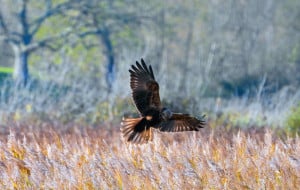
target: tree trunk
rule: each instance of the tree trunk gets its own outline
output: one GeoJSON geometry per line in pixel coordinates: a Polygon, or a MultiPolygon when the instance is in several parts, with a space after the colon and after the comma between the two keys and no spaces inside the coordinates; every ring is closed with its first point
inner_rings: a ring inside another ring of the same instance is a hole
{"type": "MultiPolygon", "coordinates": [[[[183,65],[182,72],[182,76],[187,76],[189,71],[189,62],[190,62],[189,58],[192,44],[193,36],[194,25],[194,21],[191,19],[188,23],[188,28],[187,26],[188,31],[185,43],[184,56],[184,60],[182,60],[184,64],[183,65]]],[[[181,89],[182,92],[184,92],[184,94],[187,94],[186,77],[183,77],[180,82],[179,89],[181,89]]]]}
{"type": "Polygon", "coordinates": [[[24,86],[27,84],[29,76],[28,67],[28,61],[29,53],[25,51],[22,51],[20,47],[16,45],[12,45],[14,53],[15,58],[14,69],[13,77],[15,80],[17,85],[21,85],[24,86]]]}
{"type": "Polygon", "coordinates": [[[113,120],[113,116],[112,107],[113,106],[111,93],[112,89],[112,87],[115,77],[115,68],[114,70],[115,65],[114,52],[112,42],[110,38],[110,32],[108,29],[104,29],[100,34],[101,36],[101,40],[105,48],[105,53],[107,61],[106,72],[105,77],[106,75],[106,83],[108,88],[107,93],[107,101],[109,102],[108,106],[107,110],[108,108],[109,121],[111,121],[113,120]]]}
{"type": "Polygon", "coordinates": [[[110,34],[109,30],[105,29],[101,34],[101,39],[106,51],[105,54],[107,58],[106,75],[106,81],[108,88],[108,92],[110,93],[111,91],[115,76],[115,69],[114,71],[115,63],[114,54],[112,42],[110,38],[110,34]]]}

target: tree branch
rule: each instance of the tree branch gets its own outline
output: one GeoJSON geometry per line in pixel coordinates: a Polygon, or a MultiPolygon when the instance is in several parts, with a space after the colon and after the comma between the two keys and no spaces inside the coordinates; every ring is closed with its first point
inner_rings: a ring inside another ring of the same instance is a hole
{"type": "Polygon", "coordinates": [[[61,33],[58,35],[45,38],[36,42],[32,42],[30,45],[26,46],[24,50],[30,52],[34,51],[39,48],[44,47],[49,49],[53,51],[55,51],[59,49],[60,47],[57,48],[52,46],[51,43],[58,40],[63,39],[70,35],[73,32],[70,30],[66,30],[66,31],[61,33]]]}
{"type": "Polygon", "coordinates": [[[81,38],[83,38],[90,35],[99,35],[103,32],[102,31],[101,29],[94,29],[96,30],[91,30],[84,32],[83,32],[77,35],[81,38]]]}
{"type": "Polygon", "coordinates": [[[0,9],[0,26],[6,35],[8,32],[7,25],[6,24],[3,17],[2,12],[0,9]]]}
{"type": "Polygon", "coordinates": [[[33,21],[32,28],[32,30],[31,35],[35,35],[36,33],[40,28],[43,23],[50,17],[54,15],[59,14],[63,12],[63,10],[68,10],[71,6],[72,0],[69,0],[65,2],[59,4],[54,7],[52,7],[52,0],[47,0],[46,6],[46,10],[44,14],[40,17],[33,21]]]}
{"type": "Polygon", "coordinates": [[[0,41],[3,41],[16,44],[20,43],[19,36],[20,38],[20,34],[16,32],[9,32],[8,28],[5,22],[1,11],[0,12],[0,29],[4,30],[2,35],[0,33],[0,41]]]}
{"type": "Polygon", "coordinates": [[[23,0],[22,3],[22,8],[19,14],[19,18],[22,26],[23,34],[27,35],[28,33],[28,31],[29,27],[27,17],[27,5],[28,1],[27,0],[23,0]]]}
{"type": "Polygon", "coordinates": [[[9,31],[7,24],[6,25],[5,20],[2,14],[2,12],[0,9],[0,30],[1,32],[1,28],[3,32],[2,34],[0,33],[0,41],[3,41],[11,43],[18,44],[20,43],[20,39],[22,38],[22,35],[19,33],[15,31],[9,31]]]}

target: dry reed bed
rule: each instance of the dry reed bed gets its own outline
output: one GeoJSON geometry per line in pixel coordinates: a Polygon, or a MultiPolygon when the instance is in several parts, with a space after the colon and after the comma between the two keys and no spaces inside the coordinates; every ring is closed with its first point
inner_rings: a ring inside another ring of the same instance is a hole
{"type": "Polygon", "coordinates": [[[25,133],[26,129],[23,125],[19,131],[12,130],[7,134],[1,135],[0,148],[0,189],[7,189],[128,189],[300,189],[300,138],[287,138],[283,140],[275,136],[271,131],[266,130],[254,131],[226,131],[218,129],[212,130],[208,128],[199,133],[165,134],[155,133],[154,143],[138,146],[125,144],[120,138],[119,132],[102,128],[91,129],[77,128],[63,132],[52,128],[35,131],[32,128],[25,133]]]}

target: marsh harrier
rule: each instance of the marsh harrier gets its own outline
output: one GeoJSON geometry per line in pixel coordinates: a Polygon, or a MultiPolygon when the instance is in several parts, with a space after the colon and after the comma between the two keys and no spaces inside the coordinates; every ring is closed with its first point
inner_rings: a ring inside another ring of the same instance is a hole
{"type": "Polygon", "coordinates": [[[204,119],[198,119],[188,114],[174,113],[170,110],[162,106],[159,94],[159,85],[155,79],[151,65],[148,68],[143,59],[142,58],[140,64],[137,60],[136,65],[132,65],[130,71],[130,86],[132,90],[132,96],[137,109],[140,114],[140,118],[123,118],[121,125],[121,131],[125,139],[129,142],[138,144],[145,143],[153,139],[152,128],[160,129],[160,131],[167,132],[194,131],[199,131],[199,129],[204,127],[205,123],[204,119]]]}

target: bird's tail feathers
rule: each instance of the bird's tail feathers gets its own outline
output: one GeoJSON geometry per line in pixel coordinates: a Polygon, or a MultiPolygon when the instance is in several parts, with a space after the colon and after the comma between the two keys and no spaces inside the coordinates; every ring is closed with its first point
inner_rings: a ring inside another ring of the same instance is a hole
{"type": "Polygon", "coordinates": [[[124,138],[129,142],[131,142],[137,144],[147,143],[147,142],[152,140],[153,138],[152,132],[150,126],[147,125],[147,121],[145,118],[141,117],[139,118],[123,118],[122,120],[121,127],[120,129],[124,138]]]}

